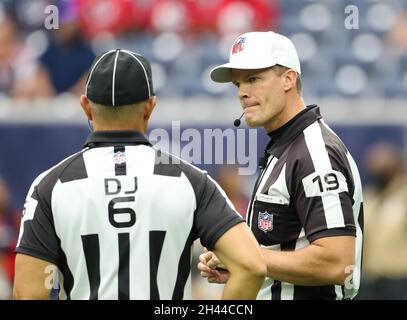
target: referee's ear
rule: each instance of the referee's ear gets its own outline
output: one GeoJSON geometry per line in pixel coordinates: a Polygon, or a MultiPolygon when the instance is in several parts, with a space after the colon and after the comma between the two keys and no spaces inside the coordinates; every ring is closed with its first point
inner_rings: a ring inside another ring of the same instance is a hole
{"type": "Polygon", "coordinates": [[[156,96],[151,96],[153,97],[149,98],[145,107],[144,114],[144,120],[147,121],[148,121],[156,104],[156,96]]]}
{"type": "Polygon", "coordinates": [[[92,121],[93,119],[92,112],[91,114],[90,104],[88,99],[85,95],[81,95],[80,100],[80,104],[86,115],[88,119],[92,121]]]}
{"type": "Polygon", "coordinates": [[[296,71],[292,69],[288,69],[283,75],[284,77],[284,81],[283,88],[285,91],[286,92],[296,87],[297,79],[298,79],[298,75],[296,71]]]}

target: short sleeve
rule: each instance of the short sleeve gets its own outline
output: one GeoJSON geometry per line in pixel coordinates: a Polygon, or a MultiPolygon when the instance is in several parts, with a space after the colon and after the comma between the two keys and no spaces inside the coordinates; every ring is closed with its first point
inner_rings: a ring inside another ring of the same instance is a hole
{"type": "Polygon", "coordinates": [[[288,157],[294,159],[287,166],[288,171],[286,175],[291,197],[306,235],[307,239],[311,242],[319,238],[333,236],[340,236],[345,235],[356,236],[356,229],[353,214],[353,198],[350,190],[352,186],[351,176],[346,158],[342,156],[329,147],[323,146],[324,150],[320,150],[318,154],[306,145],[304,139],[298,139],[295,148],[296,154],[288,157]]]}
{"type": "Polygon", "coordinates": [[[191,166],[185,166],[183,170],[194,189],[196,200],[196,209],[194,215],[194,225],[197,235],[200,239],[203,246],[207,247],[210,251],[213,249],[217,240],[228,230],[235,225],[244,221],[240,214],[236,212],[232,204],[222,189],[210,176],[203,172],[198,170],[191,166]]]}
{"type": "Polygon", "coordinates": [[[56,234],[54,226],[50,203],[49,202],[50,199],[46,199],[46,195],[41,194],[41,184],[31,189],[26,199],[23,211],[23,216],[21,222],[19,238],[16,249],[16,252],[25,254],[44,260],[48,261],[57,265],[58,264],[59,240],[56,234]]]}

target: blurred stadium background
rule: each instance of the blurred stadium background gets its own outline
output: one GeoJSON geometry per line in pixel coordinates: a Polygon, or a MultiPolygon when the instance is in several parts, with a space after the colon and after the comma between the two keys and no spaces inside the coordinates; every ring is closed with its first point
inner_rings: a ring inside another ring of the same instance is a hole
{"type": "MultiPolygon", "coordinates": [[[[303,95],[307,104],[319,103],[323,115],[347,145],[358,163],[365,188],[366,235],[361,299],[407,299],[407,181],[406,177],[407,107],[407,0],[236,0],[0,0],[0,265],[0,299],[9,299],[13,269],[13,252],[20,213],[29,185],[35,176],[81,147],[89,131],[78,102],[79,94],[83,93],[86,72],[95,55],[113,48],[125,48],[141,53],[152,61],[154,85],[159,102],[152,119],[150,129],[163,128],[171,132],[171,121],[180,121],[181,129],[231,128],[234,119],[241,115],[233,86],[212,83],[208,75],[210,68],[227,60],[231,43],[239,33],[257,30],[273,30],[289,36],[296,45],[302,64],[303,95]],[[45,20],[55,26],[56,21],[50,21],[49,5],[57,5],[59,29],[45,29],[45,20]],[[354,14],[353,29],[346,28],[345,20],[354,14]]],[[[197,164],[208,171],[222,184],[236,206],[243,214],[255,176],[236,176],[236,166],[197,164]]],[[[219,297],[219,286],[207,286],[196,277],[195,295],[197,299],[219,297]]],[[[259,129],[257,155],[262,153],[268,137],[259,129]]]]}

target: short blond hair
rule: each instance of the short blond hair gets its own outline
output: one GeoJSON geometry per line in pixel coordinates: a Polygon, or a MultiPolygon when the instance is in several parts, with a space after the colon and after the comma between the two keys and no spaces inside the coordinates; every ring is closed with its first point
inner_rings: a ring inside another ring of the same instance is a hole
{"type": "MultiPolygon", "coordinates": [[[[277,74],[280,76],[285,72],[288,70],[290,70],[290,68],[280,65],[276,65],[271,68],[274,70],[276,70],[277,74]]],[[[298,93],[301,93],[302,89],[302,83],[301,78],[299,73],[297,72],[296,88],[298,93]]]]}

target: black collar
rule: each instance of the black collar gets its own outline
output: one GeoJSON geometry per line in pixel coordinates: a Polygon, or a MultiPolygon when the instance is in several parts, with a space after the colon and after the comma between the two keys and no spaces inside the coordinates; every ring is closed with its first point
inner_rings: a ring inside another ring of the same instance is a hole
{"type": "Polygon", "coordinates": [[[289,121],[281,127],[267,134],[271,137],[271,139],[266,148],[265,152],[267,156],[272,155],[279,159],[286,148],[303,130],[314,122],[321,118],[319,107],[315,105],[308,106],[289,121]]]}
{"type": "Polygon", "coordinates": [[[117,130],[118,131],[96,131],[90,134],[86,140],[85,147],[90,147],[90,148],[103,145],[103,146],[110,145],[120,144],[129,145],[146,145],[151,146],[151,144],[148,140],[143,133],[135,130],[125,130],[121,131],[117,130]]]}

